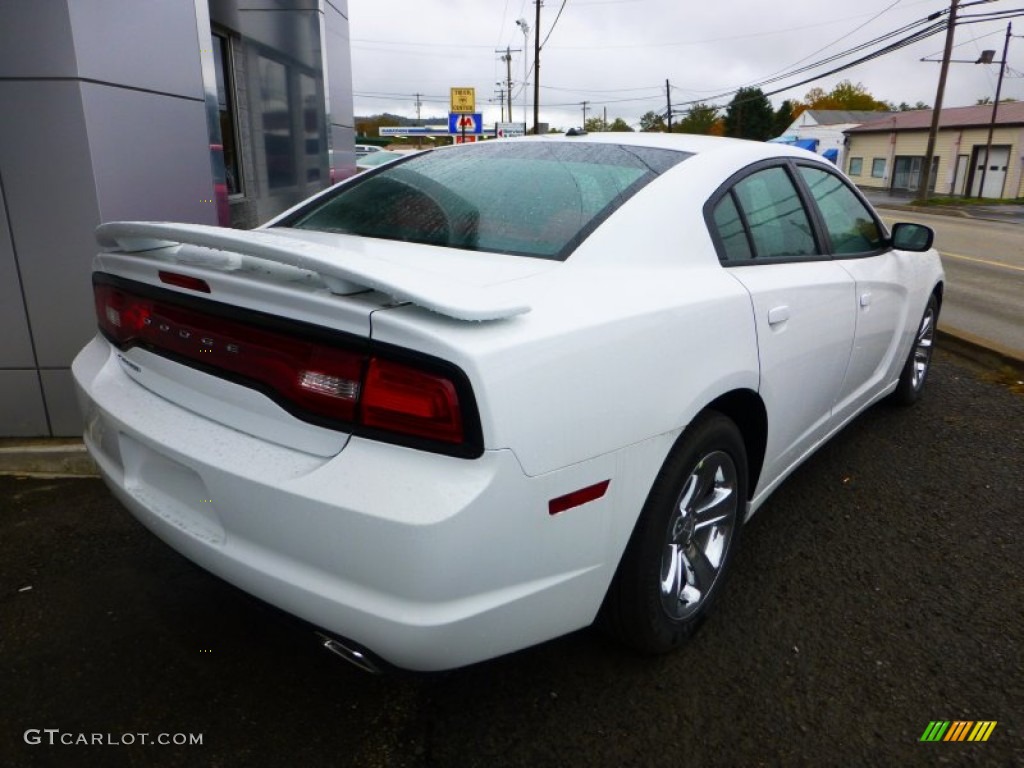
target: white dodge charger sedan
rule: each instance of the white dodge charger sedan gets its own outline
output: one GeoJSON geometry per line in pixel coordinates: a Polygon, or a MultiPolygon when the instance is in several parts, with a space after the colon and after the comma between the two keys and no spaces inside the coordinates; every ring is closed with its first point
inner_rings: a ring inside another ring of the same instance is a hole
{"type": "Polygon", "coordinates": [[[118,222],[101,225],[92,281],[99,331],[73,362],[88,447],[114,494],[150,531],[210,572],[320,628],[325,646],[368,670],[384,664],[419,670],[451,669],[523,648],[600,621],[618,639],[644,652],[666,652],[695,631],[720,591],[744,522],[800,463],[865,408],[885,397],[911,404],[925,385],[945,278],[928,228],[907,223],[888,229],[840,171],[813,154],[777,145],[695,136],[607,133],[494,141],[415,154],[336,185],[251,232],[171,223],[118,222]]]}

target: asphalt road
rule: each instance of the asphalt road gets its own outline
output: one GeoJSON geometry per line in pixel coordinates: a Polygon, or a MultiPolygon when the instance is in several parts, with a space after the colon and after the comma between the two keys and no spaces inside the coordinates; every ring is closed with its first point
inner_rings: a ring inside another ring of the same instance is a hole
{"type": "Polygon", "coordinates": [[[193,566],[149,534],[115,502],[98,480],[0,479],[0,765],[276,766],[899,766],[1024,764],[1024,579],[1022,493],[1024,489],[1024,397],[940,351],[925,398],[911,410],[878,406],[856,421],[788,480],[746,528],[736,567],[717,611],[688,646],[668,658],[638,658],[588,630],[502,659],[442,675],[366,675],[324,653],[303,628],[193,566]],[[920,743],[919,738],[932,720],[998,721],[985,743],[920,743]],[[60,739],[99,734],[108,742],[139,734],[201,734],[202,746],[118,745],[60,745],[60,739]],[[24,733],[38,730],[41,744],[25,744],[24,733]],[[59,729],[52,747],[44,729],[59,729]]]}
{"type": "Polygon", "coordinates": [[[912,221],[930,226],[936,231],[936,248],[940,251],[947,276],[947,287],[939,326],[965,331],[1012,352],[1024,360],[1024,225],[904,211],[886,211],[884,217],[889,224],[895,221],[912,221]]]}

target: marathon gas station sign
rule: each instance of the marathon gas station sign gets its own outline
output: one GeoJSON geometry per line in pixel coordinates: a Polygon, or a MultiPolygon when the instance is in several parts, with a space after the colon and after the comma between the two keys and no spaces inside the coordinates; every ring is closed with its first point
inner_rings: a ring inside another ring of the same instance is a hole
{"type": "MultiPolygon", "coordinates": [[[[379,136],[426,136],[449,135],[454,137],[455,143],[465,143],[474,142],[484,134],[483,115],[476,111],[475,96],[475,87],[451,87],[450,92],[450,107],[447,126],[432,125],[426,126],[380,127],[379,136]]],[[[499,138],[506,137],[521,136],[525,134],[525,123],[501,122],[495,124],[493,135],[499,138]]]]}
{"type": "Polygon", "coordinates": [[[483,133],[483,125],[482,114],[475,111],[475,88],[469,87],[451,87],[450,92],[449,133],[455,137],[455,143],[466,143],[476,141],[476,137],[483,133]]]}

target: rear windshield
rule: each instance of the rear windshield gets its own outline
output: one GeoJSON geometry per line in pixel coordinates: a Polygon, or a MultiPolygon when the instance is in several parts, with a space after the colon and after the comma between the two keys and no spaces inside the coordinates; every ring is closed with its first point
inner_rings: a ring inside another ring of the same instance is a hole
{"type": "Polygon", "coordinates": [[[689,157],[689,153],[666,149],[591,143],[508,141],[424,153],[374,171],[290,216],[283,226],[458,248],[564,260],[610,213],[662,172],[689,157]]]}

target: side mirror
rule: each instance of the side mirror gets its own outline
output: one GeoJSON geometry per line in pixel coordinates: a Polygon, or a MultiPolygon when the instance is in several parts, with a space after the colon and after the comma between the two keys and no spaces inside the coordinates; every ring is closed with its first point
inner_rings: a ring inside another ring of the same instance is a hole
{"type": "Polygon", "coordinates": [[[929,226],[911,223],[896,223],[893,228],[890,241],[893,248],[900,250],[915,252],[923,252],[931,249],[934,239],[934,232],[929,226]]]}

